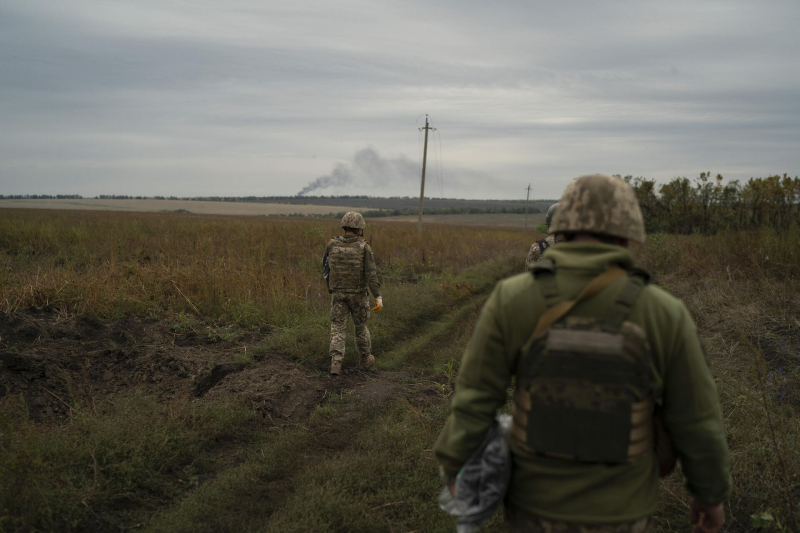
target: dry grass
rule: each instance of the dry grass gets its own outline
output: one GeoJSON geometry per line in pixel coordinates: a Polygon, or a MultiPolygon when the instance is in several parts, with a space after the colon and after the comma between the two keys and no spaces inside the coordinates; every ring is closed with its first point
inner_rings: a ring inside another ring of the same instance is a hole
{"type": "MultiPolygon", "coordinates": [[[[5,455],[2,467],[20,480],[55,480],[43,496],[22,482],[16,490],[20,503],[6,529],[23,531],[31,524],[56,531],[70,520],[89,517],[88,505],[103,512],[123,490],[161,500],[135,503],[142,513],[119,519],[129,527],[155,507],[166,510],[152,525],[156,529],[214,529],[235,523],[260,525],[266,501],[276,526],[308,530],[367,529],[380,517],[379,530],[450,530],[452,526],[431,503],[437,484],[429,445],[447,413],[443,401],[413,412],[391,407],[348,419],[352,406],[330,406],[350,445],[297,472],[291,459],[321,448],[310,432],[276,433],[241,468],[213,471],[214,479],[191,490],[177,486],[203,471],[184,471],[189,456],[205,445],[208,435],[225,435],[233,427],[248,427],[250,415],[237,408],[228,422],[227,409],[159,415],[157,404],[142,412],[138,400],[121,410],[74,419],[66,427],[38,428],[20,413],[0,419],[10,431],[0,432],[0,445],[21,453],[5,455]],[[149,449],[162,443],[165,434],[174,435],[176,454],[162,447],[152,458],[149,449]],[[263,496],[272,482],[294,479],[282,493],[263,496]],[[380,498],[360,490],[380,480],[380,498]],[[131,425],[142,428],[135,440],[122,430],[131,425]],[[38,497],[61,506],[43,511],[38,497]],[[407,507],[379,507],[388,502],[410,502],[407,507]],[[134,465],[123,477],[118,464],[134,465]],[[140,420],[129,413],[153,413],[140,420]],[[188,490],[190,498],[172,499],[188,490]]],[[[190,215],[0,210],[0,309],[7,312],[18,308],[49,305],[66,312],[102,315],[190,313],[223,322],[247,325],[270,323],[285,326],[271,337],[275,349],[313,362],[325,356],[325,313],[328,297],[320,277],[322,252],[327,239],[339,232],[335,221],[194,216],[190,215]]],[[[800,232],[724,233],[713,237],[655,235],[637,253],[640,264],[655,275],[656,280],[687,303],[700,328],[722,403],[731,451],[734,491],[728,503],[730,531],[752,531],[751,514],[770,511],[783,525],[789,520],[786,489],[800,502],[800,232]],[[765,408],[769,410],[778,448],[774,446],[765,408]],[[787,466],[784,478],[777,451],[787,466]]],[[[372,241],[390,302],[396,304],[392,321],[385,312],[374,319],[374,342],[387,369],[409,365],[427,375],[439,368],[450,374],[456,367],[480,300],[469,291],[484,293],[500,270],[498,256],[517,256],[521,267],[533,234],[511,229],[470,229],[445,225],[427,228],[423,239],[417,237],[414,224],[370,221],[366,237],[372,241]]],[[[662,483],[661,509],[656,524],[658,531],[687,530],[686,495],[677,473],[662,483]]],[[[444,392],[451,378],[441,377],[444,392]]]]}
{"type": "MultiPolygon", "coordinates": [[[[464,214],[442,215],[424,215],[423,220],[424,224],[445,224],[461,226],[509,227],[520,228],[525,228],[525,214],[517,214],[490,213],[492,214],[464,214]]],[[[544,223],[545,213],[532,213],[528,215],[528,228],[532,230],[539,224],[544,223]]],[[[415,216],[393,216],[384,218],[381,220],[397,222],[416,222],[418,218],[415,216]]]]}
{"type": "MultiPolygon", "coordinates": [[[[712,237],[688,236],[654,236],[641,256],[641,261],[670,292],[684,300],[698,324],[722,403],[731,454],[734,489],[729,502],[729,531],[752,531],[751,514],[770,511],[785,528],[789,520],[787,489],[792,495],[796,512],[800,501],[800,330],[800,233],[796,230],[780,234],[768,229],[756,232],[729,233],[712,237]]],[[[683,523],[685,512],[682,482],[679,476],[673,476],[663,484],[663,510],[659,521],[663,531],[669,530],[668,524],[683,523]]],[[[770,528],[780,530],[776,522],[770,528]]]]}
{"type": "MultiPolygon", "coordinates": [[[[0,211],[0,247],[3,264],[0,273],[0,310],[7,313],[26,307],[52,307],[68,314],[91,314],[101,317],[189,312],[232,324],[287,324],[304,314],[308,306],[326,307],[328,296],[321,275],[321,260],[327,240],[341,232],[337,221],[276,218],[214,217],[169,214],[6,210],[0,211]]],[[[524,258],[532,235],[516,230],[483,228],[476,230],[450,226],[429,227],[420,239],[413,225],[370,222],[365,236],[372,245],[380,273],[388,282],[447,272],[455,273],[493,257],[511,254],[524,258]]]]}

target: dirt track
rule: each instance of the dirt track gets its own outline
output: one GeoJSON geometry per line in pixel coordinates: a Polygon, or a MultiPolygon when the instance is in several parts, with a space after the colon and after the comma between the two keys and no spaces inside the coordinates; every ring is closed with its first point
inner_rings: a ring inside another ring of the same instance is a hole
{"type": "Polygon", "coordinates": [[[29,310],[13,316],[0,315],[0,336],[4,348],[0,354],[0,395],[23,395],[32,418],[44,423],[54,422],[67,416],[71,408],[84,403],[102,401],[117,395],[142,392],[162,400],[172,400],[184,397],[220,400],[235,398],[242,400],[276,425],[300,422],[333,391],[343,391],[372,403],[385,401],[389,398],[436,394],[430,386],[400,383],[408,377],[404,372],[363,371],[359,369],[347,369],[342,377],[334,378],[308,364],[299,364],[278,353],[260,353],[245,363],[236,359],[270,332],[266,329],[255,333],[240,333],[232,340],[217,340],[212,331],[199,328],[184,335],[176,334],[172,325],[161,320],[141,318],[131,318],[102,322],[88,316],[64,317],[48,310],[29,310]]]}

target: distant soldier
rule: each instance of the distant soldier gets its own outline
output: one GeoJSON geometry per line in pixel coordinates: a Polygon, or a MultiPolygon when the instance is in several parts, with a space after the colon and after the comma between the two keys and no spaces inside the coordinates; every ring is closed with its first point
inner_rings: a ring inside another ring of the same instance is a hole
{"type": "Polygon", "coordinates": [[[645,225],[635,193],[623,180],[602,174],[578,177],[565,190],[550,230],[565,237],[530,272],[500,281],[483,308],[461,361],[450,415],[433,449],[452,494],[457,492],[459,472],[484,440],[507,396],[513,377],[516,383],[509,443],[512,458],[511,481],[505,498],[507,530],[522,533],[644,533],[650,530],[658,499],[659,473],[668,471],[659,454],[661,439],[667,437],[680,461],[692,499],[687,511],[695,533],[717,533],[725,523],[723,503],[731,489],[728,449],[717,392],[693,320],[683,303],[649,281],[649,275],[635,268],[629,242],[645,241],[645,225]]]}
{"type": "MultiPolygon", "coordinates": [[[[560,234],[558,235],[551,235],[544,239],[535,242],[531,247],[526,260],[526,270],[531,270],[534,264],[541,259],[542,255],[546,249],[564,239],[560,234]]],[[[551,205],[546,214],[545,220],[545,224],[549,229],[552,220],[556,213],[559,204],[557,203],[551,205]]]]}
{"type": "Polygon", "coordinates": [[[355,329],[355,339],[361,367],[366,368],[371,367],[375,360],[371,352],[371,339],[367,324],[370,309],[367,288],[375,299],[374,313],[380,312],[383,307],[373,254],[369,244],[362,239],[366,221],[359,212],[348,212],[343,217],[341,225],[345,232],[344,236],[333,238],[327,245],[323,259],[324,273],[332,299],[330,311],[331,327],[330,353],[331,359],[331,375],[337,375],[341,373],[345,350],[346,332],[349,318],[352,314],[355,329]]]}

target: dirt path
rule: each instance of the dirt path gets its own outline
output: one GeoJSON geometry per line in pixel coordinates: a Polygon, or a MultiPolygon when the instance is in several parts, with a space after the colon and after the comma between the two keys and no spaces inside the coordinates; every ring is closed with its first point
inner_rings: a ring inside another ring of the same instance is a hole
{"type": "Polygon", "coordinates": [[[88,317],[66,318],[52,312],[31,310],[13,317],[0,316],[0,339],[5,345],[0,354],[0,395],[23,395],[33,418],[44,423],[52,423],[64,418],[74,404],[103,400],[135,391],[153,395],[163,402],[182,397],[204,398],[210,401],[235,398],[241,400],[276,424],[302,422],[329,394],[347,394],[366,402],[383,402],[393,398],[412,396],[435,390],[431,383],[409,382],[410,376],[406,372],[346,370],[341,377],[333,378],[308,364],[299,364],[278,353],[260,353],[243,362],[248,348],[262,339],[257,333],[238,334],[231,340],[214,339],[213,333],[192,332],[182,335],[176,334],[171,324],[155,320],[134,318],[103,322],[88,317]]]}
{"type": "MultiPolygon", "coordinates": [[[[257,434],[246,443],[220,442],[207,452],[214,465],[197,479],[197,487],[147,513],[152,531],[200,531],[230,528],[230,522],[218,522],[223,516],[230,521],[232,500],[238,503],[236,530],[287,530],[304,498],[320,468],[337,469],[345,457],[364,458],[373,452],[363,450],[364,443],[389,430],[398,416],[407,416],[429,449],[439,419],[429,413],[445,412],[454,374],[442,364],[460,355],[484,295],[475,295],[381,355],[375,369],[346,368],[342,376],[334,377],[311,363],[299,363],[278,352],[258,349],[270,331],[246,332],[147,318],[128,318],[103,322],[89,317],[68,317],[49,310],[29,310],[0,318],[0,396],[22,396],[32,419],[45,427],[67,423],[73,410],[88,405],[101,409],[119,398],[140,393],[166,403],[206,402],[210,403],[241,402],[261,417],[257,434]]],[[[382,448],[368,462],[401,465],[407,460],[397,456],[381,457],[382,448]]],[[[390,529],[405,520],[393,516],[393,507],[380,508],[390,529]]],[[[105,530],[118,527],[102,520],[88,529],[105,530]]],[[[426,465],[426,482],[435,480],[435,465],[426,465]]],[[[359,484],[343,480],[343,491],[359,484]]],[[[388,503],[376,495],[377,500],[371,508],[388,503]]]]}

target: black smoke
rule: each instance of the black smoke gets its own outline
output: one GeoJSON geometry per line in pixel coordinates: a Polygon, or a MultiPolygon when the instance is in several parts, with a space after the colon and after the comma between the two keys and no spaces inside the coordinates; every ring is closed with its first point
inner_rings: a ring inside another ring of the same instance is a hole
{"type": "Polygon", "coordinates": [[[349,185],[385,185],[391,183],[413,181],[419,179],[419,166],[409,158],[404,156],[392,159],[383,158],[372,148],[368,147],[357,151],[351,163],[337,163],[332,171],[328,174],[318,177],[296,194],[302,196],[314,191],[331,187],[339,187],[349,185]]]}

